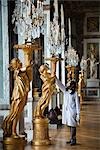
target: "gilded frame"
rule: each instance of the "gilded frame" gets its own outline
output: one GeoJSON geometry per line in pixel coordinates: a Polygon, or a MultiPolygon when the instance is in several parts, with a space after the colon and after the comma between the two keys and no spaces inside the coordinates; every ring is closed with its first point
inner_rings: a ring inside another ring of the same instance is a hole
{"type": "Polygon", "coordinates": [[[84,21],[84,35],[100,35],[100,14],[99,13],[97,14],[87,14],[84,21]]]}

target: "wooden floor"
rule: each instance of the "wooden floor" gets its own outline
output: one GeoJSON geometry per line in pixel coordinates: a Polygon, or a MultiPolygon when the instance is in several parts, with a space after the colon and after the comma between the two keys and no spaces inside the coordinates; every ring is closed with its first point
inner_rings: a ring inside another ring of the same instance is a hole
{"type": "MultiPolygon", "coordinates": [[[[100,101],[85,101],[81,111],[81,122],[79,127],[77,127],[77,145],[73,146],[71,146],[68,144],[66,144],[66,142],[69,138],[69,129],[65,126],[61,127],[63,128],[55,129],[50,129],[50,133],[49,134],[51,138],[53,144],[48,146],[33,146],[32,148],[31,144],[26,144],[28,145],[24,147],[26,148],[22,148],[22,150],[100,150],[100,101]]],[[[17,148],[13,149],[16,150],[17,150],[17,148]]],[[[0,150],[2,150],[1,148],[0,150]]]]}

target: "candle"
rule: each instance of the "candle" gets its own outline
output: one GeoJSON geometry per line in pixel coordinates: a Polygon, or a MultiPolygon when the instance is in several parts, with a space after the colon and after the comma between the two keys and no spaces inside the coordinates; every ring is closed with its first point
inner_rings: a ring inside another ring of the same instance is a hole
{"type": "Polygon", "coordinates": [[[63,5],[61,3],[61,25],[65,26],[64,25],[64,14],[63,5]]]}
{"type": "Polygon", "coordinates": [[[22,15],[22,0],[21,2],[21,17],[22,15]]]}
{"type": "Polygon", "coordinates": [[[64,30],[64,14],[63,5],[61,3],[61,41],[64,41],[64,33],[65,35],[64,30]]]}
{"type": "Polygon", "coordinates": [[[29,4],[29,14],[30,16],[31,8],[31,4],[30,0],[28,0],[29,2],[28,6],[29,4]]]}
{"type": "Polygon", "coordinates": [[[42,5],[42,4],[41,0],[40,3],[40,9],[42,5]]]}
{"type": "Polygon", "coordinates": [[[43,1],[42,3],[42,11],[43,9],[43,1]]]}
{"type": "Polygon", "coordinates": [[[58,25],[58,0],[54,0],[54,6],[55,10],[54,19],[58,25]]]}
{"type": "Polygon", "coordinates": [[[32,6],[32,14],[34,14],[35,10],[35,6],[33,4],[32,6]]]}
{"type": "Polygon", "coordinates": [[[26,4],[27,8],[27,18],[28,16],[28,0],[26,4]]]}
{"type": "Polygon", "coordinates": [[[71,22],[69,17],[68,21],[69,33],[69,47],[71,47],[71,22]]]}
{"type": "Polygon", "coordinates": [[[58,41],[59,29],[59,25],[56,25],[56,30],[55,39],[55,43],[57,46],[58,41]]]}
{"type": "Polygon", "coordinates": [[[37,8],[39,8],[39,0],[37,0],[37,8]]]}

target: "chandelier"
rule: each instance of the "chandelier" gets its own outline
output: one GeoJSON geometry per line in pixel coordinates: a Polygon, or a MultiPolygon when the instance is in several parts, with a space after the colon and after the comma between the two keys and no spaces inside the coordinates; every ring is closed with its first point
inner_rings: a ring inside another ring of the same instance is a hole
{"type": "Polygon", "coordinates": [[[61,53],[61,41],[60,40],[61,38],[59,30],[59,25],[54,22],[50,22],[50,34],[48,38],[48,47],[51,54],[52,55],[59,55],[57,54],[61,53]]]}
{"type": "Polygon", "coordinates": [[[48,38],[48,42],[47,42],[49,50],[51,54],[52,55],[56,55],[61,54],[62,46],[64,45],[65,39],[64,24],[64,15],[63,10],[63,6],[61,3],[61,31],[60,33],[60,28],[58,22],[58,0],[54,0],[54,7],[55,9],[53,21],[50,22],[50,33],[48,38]]]}
{"type": "Polygon", "coordinates": [[[67,64],[67,65],[71,66],[75,66],[76,67],[78,65],[79,59],[78,55],[73,47],[68,47],[68,49],[66,53],[65,52],[65,56],[67,64]]]}
{"type": "Polygon", "coordinates": [[[16,0],[15,3],[15,7],[12,17],[12,24],[15,24],[14,31],[17,35],[18,33],[24,41],[30,41],[40,37],[40,33],[43,33],[43,29],[44,17],[43,6],[43,2],[42,2],[38,0],[37,1],[37,7],[34,6],[33,0],[16,0]]]}
{"type": "Polygon", "coordinates": [[[72,47],[71,42],[71,21],[69,17],[68,21],[69,33],[69,42],[68,49],[65,53],[65,58],[67,65],[76,67],[78,65],[79,59],[78,54],[77,54],[75,49],[72,47]]]}

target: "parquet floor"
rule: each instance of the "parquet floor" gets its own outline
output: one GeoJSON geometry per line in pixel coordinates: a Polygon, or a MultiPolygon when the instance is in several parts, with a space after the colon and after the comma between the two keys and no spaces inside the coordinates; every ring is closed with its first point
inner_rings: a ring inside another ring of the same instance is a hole
{"type": "Polygon", "coordinates": [[[77,145],[73,146],[66,144],[66,140],[68,140],[69,136],[69,129],[65,126],[61,128],[57,129],[54,129],[50,130],[50,136],[53,142],[53,144],[49,146],[34,146],[33,148],[29,145],[26,146],[25,150],[100,150],[100,101],[86,101],[82,107],[81,114],[81,122],[79,127],[77,127],[77,145]]]}
{"type": "MultiPolygon", "coordinates": [[[[73,146],[71,146],[68,144],[66,144],[66,142],[69,138],[69,129],[65,126],[61,127],[63,128],[55,129],[51,129],[49,130],[49,134],[51,138],[52,142],[52,145],[46,146],[34,146],[32,147],[30,143],[25,146],[25,148],[20,149],[23,150],[100,150],[100,102],[99,100],[97,101],[85,101],[83,107],[82,105],[81,116],[81,122],[79,127],[77,127],[77,145],[73,146]]],[[[16,150],[17,146],[14,150],[16,150]]],[[[2,150],[1,148],[0,150],[2,150]]]]}

